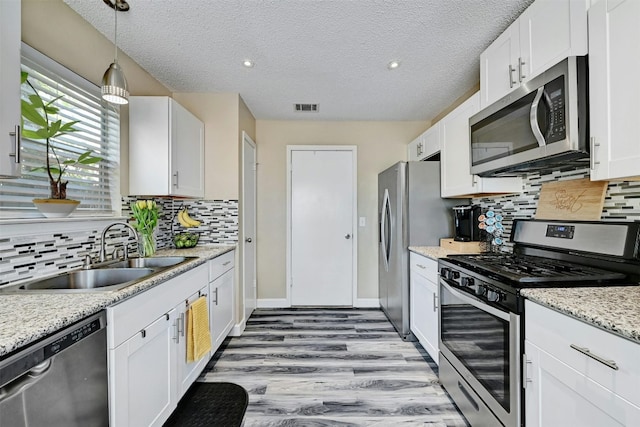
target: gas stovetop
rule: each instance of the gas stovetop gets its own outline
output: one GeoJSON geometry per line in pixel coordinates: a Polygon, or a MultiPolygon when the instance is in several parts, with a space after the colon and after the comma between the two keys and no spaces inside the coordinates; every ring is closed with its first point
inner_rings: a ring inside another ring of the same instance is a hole
{"type": "Polygon", "coordinates": [[[468,268],[478,273],[482,273],[515,282],[517,287],[526,287],[528,283],[533,286],[554,283],[574,282],[586,286],[590,284],[621,280],[625,278],[625,274],[606,270],[594,267],[548,258],[526,255],[520,255],[504,253],[488,253],[490,254],[467,255],[452,255],[448,258],[457,265],[468,268]]]}

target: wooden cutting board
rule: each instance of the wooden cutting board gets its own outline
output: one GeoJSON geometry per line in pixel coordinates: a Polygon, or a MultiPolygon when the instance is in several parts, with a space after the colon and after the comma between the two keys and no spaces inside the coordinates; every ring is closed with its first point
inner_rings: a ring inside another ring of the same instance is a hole
{"type": "Polygon", "coordinates": [[[542,184],[538,205],[535,217],[537,219],[574,220],[600,220],[602,212],[608,181],[590,181],[589,178],[575,180],[550,182],[542,184]]]}

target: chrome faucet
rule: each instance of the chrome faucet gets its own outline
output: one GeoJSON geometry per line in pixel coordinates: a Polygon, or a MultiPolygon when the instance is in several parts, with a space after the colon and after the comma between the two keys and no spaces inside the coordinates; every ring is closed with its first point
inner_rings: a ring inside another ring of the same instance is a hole
{"type": "MultiPolygon", "coordinates": [[[[138,243],[138,237],[137,233],[133,227],[129,224],[125,222],[115,222],[110,224],[102,230],[101,239],[100,258],[100,262],[106,261],[106,250],[105,246],[106,234],[108,230],[114,226],[119,225],[127,227],[133,234],[136,242],[136,247],[138,243]]],[[[125,258],[128,258],[127,246],[125,243],[124,254],[125,258]]]]}

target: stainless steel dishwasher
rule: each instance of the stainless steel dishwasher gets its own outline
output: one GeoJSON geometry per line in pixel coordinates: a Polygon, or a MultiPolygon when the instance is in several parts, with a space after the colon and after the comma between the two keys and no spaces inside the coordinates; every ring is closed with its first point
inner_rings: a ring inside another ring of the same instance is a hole
{"type": "Polygon", "coordinates": [[[106,332],[106,317],[103,311],[57,332],[52,335],[13,354],[0,362],[0,427],[93,427],[108,426],[108,394],[106,332]]]}

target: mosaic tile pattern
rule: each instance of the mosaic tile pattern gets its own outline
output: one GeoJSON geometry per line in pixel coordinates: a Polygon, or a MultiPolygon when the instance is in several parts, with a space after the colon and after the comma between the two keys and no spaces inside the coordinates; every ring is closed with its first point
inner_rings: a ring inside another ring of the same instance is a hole
{"type": "MultiPolygon", "coordinates": [[[[14,281],[30,279],[54,274],[62,270],[82,267],[85,255],[98,259],[102,227],[96,228],[88,221],[86,230],[77,232],[34,235],[23,237],[0,238],[0,286],[14,281]]],[[[166,198],[154,198],[160,209],[159,225],[157,231],[157,249],[173,249],[172,235],[186,230],[177,221],[177,213],[183,206],[187,207],[192,217],[202,221],[202,225],[187,231],[200,233],[199,245],[232,245],[238,242],[238,200],[186,200],[166,198]]],[[[107,233],[106,248],[109,256],[117,249],[127,245],[131,253],[136,251],[134,238],[129,235],[128,229],[115,227],[107,233]]],[[[137,198],[123,197],[122,216],[131,217],[130,203],[137,198]]]]}
{"type": "MultiPolygon", "coordinates": [[[[503,236],[508,240],[514,219],[527,219],[535,217],[541,186],[545,182],[579,179],[589,177],[589,168],[580,168],[571,170],[557,171],[546,174],[529,174],[524,181],[524,191],[520,194],[495,197],[476,198],[472,199],[472,203],[480,205],[484,211],[491,209],[502,214],[504,218],[503,223],[505,231],[503,236]]],[[[615,182],[611,181],[608,186],[601,219],[605,221],[640,221],[640,182],[615,182]]],[[[508,241],[500,250],[508,252],[512,252],[512,245],[508,241]]]]}

